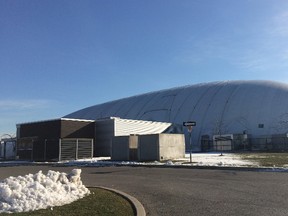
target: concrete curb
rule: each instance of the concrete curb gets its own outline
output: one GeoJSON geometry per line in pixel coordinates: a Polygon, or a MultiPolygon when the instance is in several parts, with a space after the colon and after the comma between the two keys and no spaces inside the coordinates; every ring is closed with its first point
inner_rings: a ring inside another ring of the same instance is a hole
{"type": "Polygon", "coordinates": [[[157,165],[153,165],[131,164],[99,164],[96,166],[92,166],[89,164],[74,164],[70,165],[54,163],[23,163],[25,164],[17,163],[7,163],[1,164],[1,161],[0,163],[0,167],[21,166],[42,166],[63,167],[80,167],[78,168],[85,167],[136,167],[157,168],[171,168],[192,169],[200,169],[221,170],[249,171],[260,172],[288,172],[288,168],[278,167],[251,167],[247,166],[247,167],[243,166],[239,167],[225,166],[201,166],[195,165],[191,166],[181,165],[171,165],[165,164],[157,165]]]}
{"type": "Polygon", "coordinates": [[[218,170],[245,171],[264,172],[288,172],[288,170],[287,168],[275,167],[241,167],[223,166],[192,166],[174,165],[167,165],[163,164],[165,165],[113,165],[116,167],[126,167],[124,166],[133,167],[138,167],[157,168],[171,168],[190,169],[203,169],[218,170]]]}
{"type": "Polygon", "coordinates": [[[1,163],[0,161],[0,167],[22,166],[42,166],[63,167],[80,167],[78,168],[85,167],[136,167],[157,168],[171,168],[192,169],[201,169],[222,170],[248,171],[261,172],[288,172],[288,168],[286,167],[261,167],[239,166],[208,166],[204,166],[194,165],[190,166],[186,165],[172,165],[166,164],[156,165],[148,164],[150,165],[140,164],[102,164],[100,163],[96,166],[88,164],[73,164],[71,165],[55,163],[34,163],[30,162],[22,163],[1,163]]]}
{"type": "MultiPolygon", "coordinates": [[[[115,189],[99,186],[91,186],[91,188],[98,188],[110,191],[119,195],[126,199],[126,200],[130,202],[134,209],[136,213],[136,216],[146,216],[146,212],[145,209],[141,203],[134,197],[121,191],[115,189]]],[[[88,187],[89,189],[89,186],[85,186],[88,187]]]]}

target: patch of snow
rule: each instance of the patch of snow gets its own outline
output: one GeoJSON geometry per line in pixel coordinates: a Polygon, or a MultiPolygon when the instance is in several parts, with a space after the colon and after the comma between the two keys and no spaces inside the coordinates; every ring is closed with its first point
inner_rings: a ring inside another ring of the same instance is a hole
{"type": "Polygon", "coordinates": [[[135,165],[135,166],[139,165],[143,166],[148,165],[153,165],[157,166],[166,165],[171,166],[175,165],[180,166],[217,166],[224,167],[222,166],[229,167],[258,167],[258,163],[246,160],[242,160],[240,156],[232,153],[226,153],[221,155],[220,153],[192,153],[192,163],[190,163],[190,154],[185,154],[185,158],[180,158],[180,159],[164,161],[165,162],[159,161],[146,162],[130,161],[111,161],[110,157],[100,158],[86,159],[67,161],[58,162],[58,164],[69,166],[98,166],[131,165],[135,165]]]}
{"type": "Polygon", "coordinates": [[[174,165],[173,161],[170,160],[165,163],[167,165],[174,165]]]}
{"type": "Polygon", "coordinates": [[[70,174],[62,173],[50,170],[48,172],[46,176],[40,171],[35,174],[29,174],[24,176],[10,177],[5,179],[0,182],[0,213],[25,212],[49,208],[53,209],[54,206],[61,206],[65,204],[68,204],[89,194],[90,192],[82,183],[80,176],[81,174],[81,169],[73,169],[70,174]]]}
{"type": "MultiPolygon", "coordinates": [[[[214,153],[198,153],[192,154],[192,161],[194,165],[201,166],[227,166],[234,167],[257,166],[258,164],[254,162],[246,160],[241,159],[241,157],[232,153],[225,153],[221,155],[221,154],[216,152],[214,153]]],[[[190,154],[186,154],[184,157],[188,159],[190,156],[190,154]]]]}
{"type": "Polygon", "coordinates": [[[244,160],[238,155],[231,153],[227,153],[223,154],[217,153],[192,153],[192,163],[190,163],[190,154],[185,154],[185,158],[175,159],[177,160],[159,161],[146,162],[130,161],[111,161],[110,157],[100,158],[86,159],[69,161],[59,162],[58,163],[63,165],[70,166],[104,166],[131,165],[135,166],[139,165],[143,166],[147,165],[162,166],[160,165],[175,166],[173,165],[182,166],[207,166],[230,167],[258,167],[258,164],[255,162],[244,160]]]}
{"type": "MultiPolygon", "coordinates": [[[[138,162],[140,161],[112,161],[110,157],[98,157],[87,159],[83,159],[67,161],[53,162],[44,162],[48,164],[66,166],[89,167],[114,166],[121,166],[125,165],[130,166],[164,166],[188,166],[225,167],[249,167],[260,168],[259,163],[254,160],[244,159],[243,160],[239,154],[230,153],[226,153],[222,154],[218,152],[214,152],[210,153],[192,153],[192,163],[190,163],[190,153],[185,154],[185,157],[172,160],[164,161],[138,162]]],[[[32,164],[44,164],[41,162],[33,162],[12,161],[4,163],[0,162],[0,167],[4,166],[32,164]]],[[[288,171],[288,164],[281,167],[277,167],[288,171]]]]}

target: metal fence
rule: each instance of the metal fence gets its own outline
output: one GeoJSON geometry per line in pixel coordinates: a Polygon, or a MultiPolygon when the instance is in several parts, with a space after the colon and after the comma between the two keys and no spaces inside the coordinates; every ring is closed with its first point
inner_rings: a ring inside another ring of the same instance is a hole
{"type": "Polygon", "coordinates": [[[204,152],[209,152],[213,151],[226,152],[248,151],[255,151],[276,152],[280,152],[287,151],[288,153],[288,138],[283,136],[277,136],[273,137],[251,138],[249,138],[245,140],[220,140],[216,141],[210,140],[202,140],[201,146],[201,150],[204,152]]]}
{"type": "Polygon", "coordinates": [[[249,139],[250,149],[252,151],[273,151],[277,152],[282,151],[288,151],[288,138],[286,137],[273,137],[271,138],[251,138],[249,139]]]}

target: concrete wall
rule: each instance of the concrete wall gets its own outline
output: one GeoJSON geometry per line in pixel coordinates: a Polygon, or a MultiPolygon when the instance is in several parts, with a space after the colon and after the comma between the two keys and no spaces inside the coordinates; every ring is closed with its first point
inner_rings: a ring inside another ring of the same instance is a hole
{"type": "Polygon", "coordinates": [[[138,141],[138,159],[141,161],[156,161],[160,160],[159,153],[159,134],[155,134],[151,135],[143,135],[139,136],[138,141]]]}
{"type": "Polygon", "coordinates": [[[138,153],[138,159],[141,161],[152,161],[157,160],[157,161],[173,159],[181,158],[185,157],[185,142],[184,135],[182,134],[155,134],[153,135],[143,135],[139,136],[138,153]]]}
{"type": "Polygon", "coordinates": [[[167,160],[171,159],[184,158],[185,156],[185,139],[183,134],[159,134],[159,146],[160,160],[167,160]]]}
{"type": "Polygon", "coordinates": [[[95,123],[95,131],[96,137],[94,153],[95,156],[111,156],[112,137],[113,138],[115,134],[115,128],[114,123],[115,125],[114,119],[107,119],[103,120],[97,120],[95,123]]]}
{"type": "Polygon", "coordinates": [[[111,159],[113,160],[128,161],[126,160],[135,161],[157,161],[173,159],[181,158],[185,157],[185,140],[183,134],[153,134],[151,135],[142,135],[134,136],[136,135],[128,136],[120,136],[112,138],[112,150],[111,159]]]}
{"type": "Polygon", "coordinates": [[[138,159],[138,136],[131,135],[133,136],[119,136],[113,137],[112,142],[111,158],[112,160],[127,161],[131,160],[132,161],[137,161],[138,159]]]}
{"type": "Polygon", "coordinates": [[[113,137],[112,142],[111,159],[117,161],[128,161],[129,159],[129,143],[130,137],[128,136],[121,136],[117,137],[113,137]]]}

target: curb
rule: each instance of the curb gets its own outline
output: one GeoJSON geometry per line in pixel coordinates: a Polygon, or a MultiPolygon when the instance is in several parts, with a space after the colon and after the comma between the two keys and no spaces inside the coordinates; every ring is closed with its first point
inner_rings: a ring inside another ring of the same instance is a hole
{"type": "Polygon", "coordinates": [[[197,169],[216,170],[220,170],[239,171],[245,171],[264,172],[288,172],[288,168],[276,167],[242,167],[222,166],[193,166],[173,165],[168,165],[162,164],[164,165],[115,165],[113,166],[123,167],[127,166],[128,167],[137,167],[156,168],[172,168],[191,169],[197,169]]]}
{"type": "MultiPolygon", "coordinates": [[[[133,208],[134,208],[136,215],[137,216],[146,216],[146,212],[145,209],[141,203],[134,197],[121,191],[115,189],[99,186],[90,186],[93,188],[98,188],[110,191],[117,194],[121,196],[131,203],[133,208]]],[[[87,186],[85,187],[89,188],[89,186],[87,186]]]]}
{"type": "Polygon", "coordinates": [[[135,167],[156,168],[171,168],[192,169],[200,169],[221,170],[249,171],[260,172],[288,172],[288,168],[286,166],[285,168],[281,167],[262,167],[236,166],[202,166],[196,165],[192,166],[180,165],[172,165],[166,164],[156,165],[128,164],[99,164],[96,166],[92,166],[89,164],[79,164],[67,165],[63,164],[39,163],[36,164],[30,163],[19,164],[15,163],[7,163],[1,164],[1,161],[0,163],[0,167],[22,166],[42,166],[63,167],[80,167],[78,168],[85,167],[135,167]]]}
{"type": "Polygon", "coordinates": [[[202,169],[219,170],[244,171],[265,172],[288,172],[288,168],[286,167],[262,167],[236,166],[205,166],[193,165],[195,166],[177,165],[162,164],[160,165],[154,165],[148,164],[150,165],[138,164],[102,164],[100,163],[96,166],[92,166],[89,164],[76,164],[70,165],[54,163],[3,163],[3,165],[0,161],[0,167],[22,166],[42,166],[63,167],[80,167],[78,168],[85,167],[135,167],[156,168],[171,168],[192,169],[202,169]]]}

